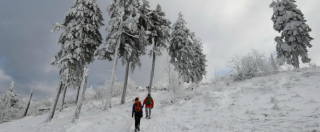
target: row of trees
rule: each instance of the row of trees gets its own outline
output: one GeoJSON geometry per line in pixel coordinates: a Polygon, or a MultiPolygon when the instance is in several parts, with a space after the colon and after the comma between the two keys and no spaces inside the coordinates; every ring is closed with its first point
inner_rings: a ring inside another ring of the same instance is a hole
{"type": "MultiPolygon", "coordinates": [[[[61,44],[61,49],[52,61],[52,65],[57,65],[60,69],[60,83],[58,88],[56,97],[47,120],[50,121],[53,117],[59,96],[62,91],[64,100],[67,87],[77,88],[77,107],[73,121],[78,118],[84,96],[88,74],[87,65],[94,61],[94,54],[100,60],[106,60],[113,61],[113,65],[109,88],[110,88],[104,109],[112,108],[111,102],[115,77],[116,66],[119,58],[124,66],[126,66],[125,79],[122,93],[121,104],[125,103],[125,99],[129,73],[129,69],[132,73],[137,66],[141,67],[140,57],[146,54],[147,46],[152,45],[153,47],[149,54],[152,58],[152,68],[148,92],[150,95],[154,75],[155,63],[157,56],[160,56],[163,49],[167,49],[171,58],[170,62],[174,65],[175,69],[183,80],[185,82],[199,83],[203,78],[206,73],[206,59],[203,53],[200,39],[196,38],[194,33],[189,30],[185,25],[181,12],[177,21],[173,26],[171,35],[170,32],[170,26],[171,22],[165,18],[165,14],[162,10],[159,4],[155,10],[151,10],[147,0],[113,0],[108,9],[110,20],[107,27],[107,34],[105,46],[101,49],[97,49],[102,42],[102,38],[99,29],[103,24],[103,20],[101,12],[95,0],[75,0],[71,8],[66,14],[64,22],[61,25],[57,23],[52,26],[52,31],[63,29],[58,42],[61,44]],[[80,90],[82,94],[79,98],[80,90]],[[168,42],[171,45],[168,47],[168,42]]],[[[60,107],[63,108],[63,102],[60,107]]]]}

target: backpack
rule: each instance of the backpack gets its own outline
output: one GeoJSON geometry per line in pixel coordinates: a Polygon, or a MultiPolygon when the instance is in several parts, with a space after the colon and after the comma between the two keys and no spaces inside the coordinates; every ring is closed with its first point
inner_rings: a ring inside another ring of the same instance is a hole
{"type": "Polygon", "coordinates": [[[146,104],[148,105],[152,105],[152,97],[150,95],[148,98],[147,96],[146,104]]]}
{"type": "Polygon", "coordinates": [[[140,112],[141,110],[140,102],[136,102],[135,105],[134,111],[136,112],[140,112]]]}

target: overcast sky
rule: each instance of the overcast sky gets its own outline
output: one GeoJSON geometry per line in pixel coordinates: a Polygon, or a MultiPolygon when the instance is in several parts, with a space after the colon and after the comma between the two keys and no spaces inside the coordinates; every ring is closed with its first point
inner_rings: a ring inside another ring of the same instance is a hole
{"type": "MultiPolygon", "coordinates": [[[[21,0],[17,1],[7,0],[0,0],[0,94],[5,93],[9,87],[11,81],[15,81],[15,92],[25,98],[33,88],[35,100],[44,99],[46,96],[53,97],[58,85],[58,69],[50,65],[50,61],[58,51],[61,46],[57,46],[57,42],[60,32],[50,32],[52,23],[63,21],[65,13],[73,2],[73,0],[21,0]]],[[[272,0],[149,0],[152,9],[155,9],[156,5],[160,4],[167,17],[173,23],[177,20],[179,12],[182,12],[187,23],[187,27],[197,35],[203,42],[204,52],[207,56],[207,71],[208,69],[207,80],[213,79],[214,70],[222,72],[227,70],[226,62],[234,55],[246,55],[252,48],[267,54],[275,51],[274,37],[280,34],[273,30],[271,18],[273,11],[269,6],[272,0]]],[[[297,0],[298,7],[305,15],[308,25],[314,30],[309,34],[316,39],[311,42],[313,46],[309,51],[309,57],[312,58],[312,62],[320,65],[320,40],[320,18],[318,14],[320,11],[320,0],[297,0]]],[[[88,87],[92,86],[96,89],[106,81],[110,76],[111,62],[105,61],[96,60],[89,65],[90,71],[88,81],[88,87]]],[[[137,68],[133,74],[130,73],[130,77],[139,85],[144,86],[148,85],[151,67],[151,58],[147,56],[143,56],[141,69],[137,68]]],[[[156,63],[156,70],[154,84],[166,81],[163,64],[164,58],[159,58],[156,63]]],[[[98,5],[103,12],[104,22],[107,26],[109,19],[106,10],[111,0],[97,0],[98,5]]],[[[117,69],[117,81],[123,81],[125,68],[119,63],[117,69]]],[[[105,30],[106,27],[102,27],[101,30],[104,40],[107,34],[105,30]]],[[[69,93],[74,90],[68,90],[69,93]]]]}

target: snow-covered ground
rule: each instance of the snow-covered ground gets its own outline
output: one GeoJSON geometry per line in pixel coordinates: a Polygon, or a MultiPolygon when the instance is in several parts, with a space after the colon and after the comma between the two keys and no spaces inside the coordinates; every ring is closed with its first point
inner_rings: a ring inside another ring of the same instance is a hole
{"type": "MultiPolygon", "coordinates": [[[[198,132],[299,132],[320,132],[320,68],[310,68],[308,69],[301,69],[298,71],[291,71],[269,76],[250,79],[241,82],[231,83],[231,85],[217,88],[213,84],[207,85],[203,85],[193,90],[184,90],[176,103],[172,104],[172,93],[168,92],[155,92],[153,96],[155,103],[155,108],[153,109],[151,119],[142,118],[141,123],[141,132],[179,132],[183,131],[198,132]]],[[[113,108],[107,111],[102,111],[104,101],[90,101],[83,105],[79,120],[74,123],[70,123],[76,107],[70,107],[65,109],[61,112],[56,112],[52,121],[48,123],[44,122],[48,114],[32,117],[28,117],[10,122],[0,124],[0,132],[7,132],[92,132],[132,132],[134,129],[134,120],[131,116],[131,111],[134,97],[138,96],[143,100],[147,93],[142,93],[139,95],[132,95],[127,98],[127,103],[123,105],[119,105],[120,99],[118,98],[113,99],[114,104],[113,108]]]]}

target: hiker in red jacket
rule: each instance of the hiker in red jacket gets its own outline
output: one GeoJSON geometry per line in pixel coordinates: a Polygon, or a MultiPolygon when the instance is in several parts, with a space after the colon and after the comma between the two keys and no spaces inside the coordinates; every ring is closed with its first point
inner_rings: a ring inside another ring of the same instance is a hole
{"type": "Polygon", "coordinates": [[[145,99],[143,103],[143,107],[146,103],[145,109],[146,111],[146,118],[150,119],[151,115],[151,110],[154,106],[154,102],[150,94],[148,94],[148,95],[145,99]],[[149,115],[148,113],[149,111],[149,115]]]}

